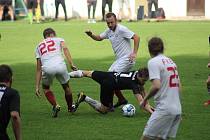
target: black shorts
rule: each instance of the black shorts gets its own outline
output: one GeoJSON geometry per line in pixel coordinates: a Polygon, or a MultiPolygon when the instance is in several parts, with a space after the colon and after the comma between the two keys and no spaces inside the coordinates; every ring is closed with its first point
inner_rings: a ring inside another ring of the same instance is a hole
{"type": "Polygon", "coordinates": [[[114,73],[108,72],[94,71],[92,74],[92,79],[99,83],[100,85],[100,100],[103,105],[110,108],[113,106],[113,97],[114,93],[113,92],[115,88],[114,89],[115,85],[115,82],[113,74],[114,73]]]}
{"type": "Polygon", "coordinates": [[[27,8],[30,9],[37,8],[38,2],[37,4],[37,0],[27,0],[27,8]]]}
{"type": "Polygon", "coordinates": [[[7,6],[11,6],[12,4],[12,0],[0,0],[0,5],[7,6]]]}

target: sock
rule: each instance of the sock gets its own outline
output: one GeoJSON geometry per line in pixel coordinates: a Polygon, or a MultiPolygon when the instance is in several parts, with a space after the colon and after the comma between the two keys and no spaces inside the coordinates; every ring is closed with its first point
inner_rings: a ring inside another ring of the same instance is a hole
{"type": "Polygon", "coordinates": [[[209,100],[204,103],[207,103],[209,105],[210,104],[210,100],[209,100]]]}
{"type": "Polygon", "coordinates": [[[72,110],[72,94],[65,94],[65,97],[68,108],[68,110],[72,110]]]}
{"type": "Polygon", "coordinates": [[[73,78],[79,78],[83,77],[83,74],[82,70],[76,70],[78,71],[73,71],[69,73],[69,76],[73,78]]]}
{"type": "Polygon", "coordinates": [[[48,90],[50,91],[45,92],[45,95],[47,99],[52,106],[56,106],[57,104],[55,98],[55,97],[52,91],[48,90]]]}
{"type": "Polygon", "coordinates": [[[86,95],[85,102],[86,102],[92,107],[96,110],[99,111],[101,106],[101,103],[96,100],[93,99],[87,96],[86,95]]]}
{"type": "Polygon", "coordinates": [[[28,14],[28,18],[31,25],[33,22],[33,16],[32,12],[30,12],[28,14]]]}

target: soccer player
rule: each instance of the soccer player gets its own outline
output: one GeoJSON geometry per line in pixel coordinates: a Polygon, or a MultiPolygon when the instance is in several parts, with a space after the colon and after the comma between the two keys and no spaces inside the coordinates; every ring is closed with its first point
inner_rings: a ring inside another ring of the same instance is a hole
{"type": "MultiPolygon", "coordinates": [[[[80,103],[84,101],[87,103],[97,111],[104,114],[110,111],[112,111],[113,103],[113,95],[114,95],[113,91],[116,90],[124,90],[129,89],[133,91],[133,93],[139,104],[142,101],[145,94],[144,87],[143,87],[149,76],[148,73],[148,69],[146,68],[142,68],[137,71],[125,72],[117,73],[119,72],[112,72],[92,71],[80,71],[82,70],[74,71],[69,73],[70,77],[87,77],[91,78],[100,84],[100,102],[97,101],[93,99],[86,95],[82,92],[78,94],[78,98],[76,104],[75,103],[76,108],[78,107],[80,103]]],[[[153,108],[147,103],[145,107],[144,108],[145,110],[151,113],[153,112],[153,108]]]]}
{"type": "MultiPolygon", "coordinates": [[[[117,24],[117,19],[115,14],[113,13],[107,13],[106,16],[106,20],[108,28],[104,32],[99,35],[97,35],[93,34],[91,30],[86,31],[86,34],[92,38],[92,39],[97,41],[101,41],[105,39],[109,39],[112,45],[116,58],[115,62],[112,64],[108,71],[111,72],[126,72],[130,71],[133,66],[134,66],[137,53],[139,46],[140,39],[137,34],[136,34],[123,25],[117,24]],[[132,39],[134,43],[134,45],[133,49],[132,49],[130,40],[132,39]]],[[[118,98],[118,102],[113,106],[116,107],[117,107],[123,104],[127,104],[128,101],[123,97],[122,93],[118,90],[117,91],[116,89],[115,94],[118,98]]]]}
{"type": "Polygon", "coordinates": [[[12,78],[13,74],[12,69],[7,65],[4,64],[0,65],[0,140],[9,140],[9,138],[7,134],[6,129],[9,123],[11,117],[13,130],[15,137],[16,140],[21,140],[21,127],[20,108],[20,97],[18,91],[12,88],[11,89],[12,83],[12,78]]]}
{"type": "Polygon", "coordinates": [[[43,31],[44,40],[39,43],[36,49],[37,68],[36,69],[36,94],[39,98],[41,95],[39,89],[41,79],[42,77],[42,86],[44,93],[46,97],[49,102],[53,107],[52,111],[53,111],[52,115],[53,117],[57,117],[57,113],[60,111],[60,107],[57,103],[53,93],[50,89],[50,85],[51,85],[55,76],[58,81],[59,81],[62,86],[65,93],[65,97],[67,104],[69,113],[70,112],[74,112],[74,108],[72,106],[72,91],[69,85],[69,77],[67,67],[65,63],[64,59],[62,55],[62,51],[63,51],[68,63],[71,67],[73,71],[74,70],[78,69],[74,65],[69,51],[66,45],[65,44],[64,39],[56,37],[56,33],[52,28],[48,28],[43,31]]]}
{"type": "Polygon", "coordinates": [[[181,115],[180,92],[180,86],[181,86],[179,77],[176,64],[173,60],[163,54],[164,50],[164,45],[162,39],[157,37],[154,37],[149,40],[148,45],[149,53],[152,58],[148,62],[149,78],[152,83],[151,88],[149,92],[145,97],[141,103],[141,106],[144,107],[144,106],[150,98],[154,96],[154,100],[156,104],[155,110],[150,117],[144,130],[141,140],[165,140],[171,138],[175,138],[181,119],[181,115]]]}

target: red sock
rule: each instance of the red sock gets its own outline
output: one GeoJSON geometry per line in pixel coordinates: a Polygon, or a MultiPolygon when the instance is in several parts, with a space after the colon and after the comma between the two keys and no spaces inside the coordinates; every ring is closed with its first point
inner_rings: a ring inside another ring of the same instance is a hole
{"type": "Polygon", "coordinates": [[[73,109],[72,108],[72,94],[65,94],[65,98],[67,103],[68,109],[69,110],[73,109]]]}
{"type": "Polygon", "coordinates": [[[210,104],[210,100],[206,101],[207,104],[208,102],[208,106],[210,104]]]}
{"type": "Polygon", "coordinates": [[[51,105],[56,106],[57,103],[56,102],[55,97],[52,91],[48,90],[50,91],[45,92],[45,95],[47,99],[50,103],[51,105]]]}

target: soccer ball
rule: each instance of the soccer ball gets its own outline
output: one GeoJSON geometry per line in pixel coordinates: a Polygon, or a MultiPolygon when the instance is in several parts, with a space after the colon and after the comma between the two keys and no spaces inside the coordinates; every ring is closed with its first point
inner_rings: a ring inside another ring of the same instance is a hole
{"type": "Polygon", "coordinates": [[[135,114],[135,110],[136,112],[135,106],[134,106],[131,104],[127,104],[123,106],[122,109],[123,116],[130,117],[134,116],[135,114]]]}

